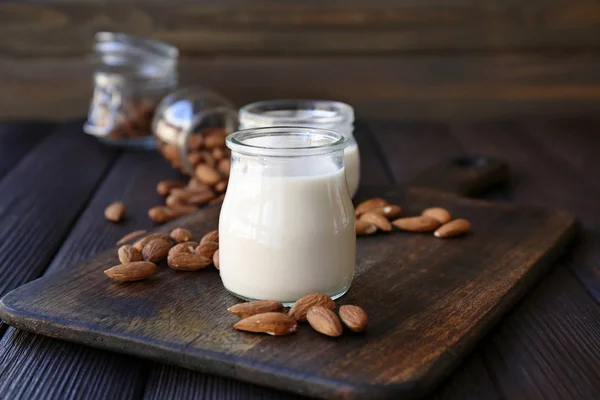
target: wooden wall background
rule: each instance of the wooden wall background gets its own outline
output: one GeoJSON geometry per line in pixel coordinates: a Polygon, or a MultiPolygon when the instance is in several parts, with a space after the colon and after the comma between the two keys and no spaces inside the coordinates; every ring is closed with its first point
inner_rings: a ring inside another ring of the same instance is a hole
{"type": "Polygon", "coordinates": [[[101,30],[122,31],[161,39],[175,44],[182,50],[181,71],[183,84],[201,84],[221,92],[238,104],[271,97],[315,97],[337,99],[352,103],[362,117],[406,119],[478,119],[544,115],[596,115],[600,109],[600,2],[587,0],[202,0],[105,1],[83,0],[22,0],[0,2],[0,118],[40,118],[60,119],[85,116],[91,90],[93,64],[89,57],[94,32],[101,30]]]}

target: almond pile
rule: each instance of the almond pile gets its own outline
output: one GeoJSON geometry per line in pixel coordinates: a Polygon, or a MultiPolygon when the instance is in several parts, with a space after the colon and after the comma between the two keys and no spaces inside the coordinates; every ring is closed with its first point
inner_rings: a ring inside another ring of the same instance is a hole
{"type": "Polygon", "coordinates": [[[334,337],[341,336],[343,332],[342,323],[350,330],[356,332],[361,332],[365,330],[368,323],[367,315],[362,308],[352,305],[342,305],[339,310],[339,316],[334,312],[336,304],[327,294],[313,293],[300,298],[289,311],[285,314],[283,304],[277,301],[267,300],[240,303],[228,308],[228,311],[242,319],[232,326],[238,330],[250,332],[265,333],[275,336],[289,335],[296,332],[298,328],[298,323],[308,321],[309,325],[316,331],[327,336],[334,337]]]}
{"type": "Polygon", "coordinates": [[[121,264],[115,266],[104,271],[109,278],[120,281],[134,281],[146,279],[158,272],[158,265],[166,260],[167,265],[173,269],[183,271],[193,271],[203,269],[211,265],[219,269],[218,244],[218,231],[210,231],[202,237],[199,243],[194,241],[192,233],[188,230],[183,228],[176,228],[170,234],[156,233],[140,238],[132,244],[124,244],[142,235],[146,231],[137,231],[127,235],[119,241],[118,257],[121,264]]]}
{"type": "MultiPolygon", "coordinates": [[[[230,151],[225,145],[226,130],[219,128],[207,128],[189,137],[187,158],[193,169],[193,176],[188,182],[173,180],[159,181],[156,189],[159,194],[165,197],[165,205],[151,208],[148,212],[149,218],[158,223],[163,223],[190,213],[208,204],[219,204],[223,199],[227,186],[231,163],[230,151]]],[[[163,156],[170,162],[172,166],[184,172],[192,172],[186,171],[178,146],[158,140],[158,147],[163,156]]]]}
{"type": "Polygon", "coordinates": [[[401,206],[391,204],[386,200],[382,198],[372,198],[361,203],[355,208],[356,224],[356,235],[369,235],[379,231],[390,232],[394,227],[400,230],[412,232],[434,232],[434,236],[440,238],[448,238],[457,236],[468,233],[471,229],[471,225],[469,221],[465,219],[452,219],[451,215],[446,209],[438,207],[428,208],[423,211],[420,216],[398,218],[402,212],[401,206]]]}

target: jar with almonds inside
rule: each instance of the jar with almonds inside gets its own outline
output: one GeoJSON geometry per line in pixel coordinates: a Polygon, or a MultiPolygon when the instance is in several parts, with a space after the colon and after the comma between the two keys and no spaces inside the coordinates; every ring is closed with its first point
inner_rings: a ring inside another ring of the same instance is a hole
{"type": "Polygon", "coordinates": [[[237,128],[237,110],[228,100],[209,90],[197,87],[179,90],[164,98],[159,105],[153,121],[153,130],[159,151],[171,164],[175,168],[187,175],[197,178],[202,182],[211,186],[217,185],[228,177],[230,165],[230,151],[225,145],[225,137],[237,128]]]}
{"type": "Polygon", "coordinates": [[[125,147],[154,148],[155,143],[152,137],[152,122],[156,107],[160,100],[177,86],[177,73],[178,51],[175,47],[162,42],[118,33],[100,32],[96,34],[95,52],[99,59],[94,76],[94,91],[87,120],[84,126],[84,131],[97,137],[105,143],[125,147]]]}

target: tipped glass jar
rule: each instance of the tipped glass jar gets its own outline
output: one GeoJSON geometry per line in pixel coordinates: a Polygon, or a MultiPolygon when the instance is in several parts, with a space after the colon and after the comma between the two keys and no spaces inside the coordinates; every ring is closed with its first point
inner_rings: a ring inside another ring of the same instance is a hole
{"type": "Polygon", "coordinates": [[[296,127],[275,127],[244,130],[227,136],[227,145],[232,151],[232,164],[229,183],[220,215],[219,238],[220,274],[225,287],[233,294],[244,299],[270,299],[290,304],[307,294],[316,292],[327,294],[334,299],[343,295],[349,288],[354,275],[356,239],[354,211],[344,173],[344,149],[348,144],[348,138],[340,133],[323,129],[296,127]]]}
{"type": "Polygon", "coordinates": [[[354,196],[359,186],[360,178],[360,157],[357,143],[353,136],[354,125],[354,112],[351,106],[341,102],[322,100],[283,99],[285,100],[267,100],[249,104],[241,108],[239,113],[240,129],[280,126],[297,126],[329,129],[340,132],[348,137],[348,144],[344,152],[346,177],[351,197],[354,196]]]}
{"type": "Polygon", "coordinates": [[[229,175],[229,159],[230,153],[225,144],[225,137],[237,128],[237,112],[234,106],[227,100],[221,96],[207,89],[197,87],[178,90],[163,99],[157,108],[153,123],[153,131],[156,138],[158,150],[171,164],[175,168],[188,175],[193,176],[201,174],[209,167],[216,170],[225,177],[229,175]]]}
{"type": "Polygon", "coordinates": [[[95,51],[101,62],[95,71],[94,80],[95,86],[87,121],[84,125],[84,131],[99,138],[106,143],[127,147],[154,148],[151,126],[153,115],[157,104],[163,97],[177,87],[177,72],[178,50],[169,44],[153,40],[138,38],[125,34],[106,32],[98,32],[95,37],[95,51]]]}

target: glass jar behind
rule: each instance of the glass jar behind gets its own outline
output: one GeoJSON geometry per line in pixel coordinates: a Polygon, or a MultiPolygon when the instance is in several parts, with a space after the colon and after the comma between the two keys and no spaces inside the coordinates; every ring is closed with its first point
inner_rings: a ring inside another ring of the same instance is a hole
{"type": "Polygon", "coordinates": [[[220,275],[226,288],[236,296],[246,299],[262,299],[277,300],[289,304],[311,292],[325,293],[335,299],[343,295],[348,289],[354,276],[356,239],[354,211],[344,173],[344,148],[349,140],[341,133],[321,129],[297,127],[276,127],[244,130],[228,136],[226,145],[233,151],[229,185],[220,215],[219,234],[220,275]]]}
{"type": "Polygon", "coordinates": [[[240,129],[279,126],[303,126],[334,130],[342,133],[349,138],[349,143],[344,152],[345,160],[346,177],[351,196],[354,196],[359,186],[360,178],[360,157],[357,143],[353,136],[354,124],[354,112],[351,106],[341,102],[322,100],[282,99],[284,100],[267,100],[249,104],[241,108],[239,113],[240,129]]]}
{"type": "Polygon", "coordinates": [[[151,135],[151,123],[156,106],[163,97],[177,86],[177,71],[178,49],[163,42],[133,37],[125,34],[106,32],[98,32],[95,37],[95,51],[100,59],[100,64],[95,72],[94,79],[95,86],[87,121],[84,126],[84,131],[99,138],[106,143],[127,147],[154,148],[154,141],[151,135]]]}

